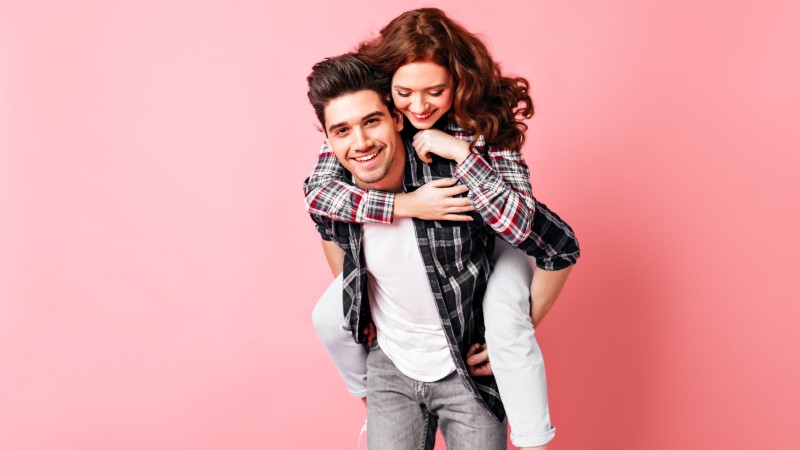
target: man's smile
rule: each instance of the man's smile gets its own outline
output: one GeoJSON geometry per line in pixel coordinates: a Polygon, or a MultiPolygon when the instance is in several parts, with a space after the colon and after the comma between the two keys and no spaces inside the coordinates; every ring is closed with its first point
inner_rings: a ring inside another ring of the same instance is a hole
{"type": "Polygon", "coordinates": [[[361,156],[357,157],[353,157],[354,160],[361,163],[367,162],[372,160],[379,154],[382,149],[379,149],[375,151],[366,155],[361,156]]]}
{"type": "Polygon", "coordinates": [[[359,162],[369,161],[371,159],[377,156],[378,156],[378,152],[374,152],[376,153],[370,153],[369,155],[360,157],[358,158],[352,158],[359,162]]]}

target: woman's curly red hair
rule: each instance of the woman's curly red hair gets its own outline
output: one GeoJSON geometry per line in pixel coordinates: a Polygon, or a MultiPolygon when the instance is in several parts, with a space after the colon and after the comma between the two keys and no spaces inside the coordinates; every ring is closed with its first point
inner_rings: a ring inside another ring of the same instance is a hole
{"type": "Polygon", "coordinates": [[[357,50],[358,56],[368,64],[385,73],[392,74],[403,65],[415,62],[434,62],[448,69],[454,78],[455,92],[452,110],[455,121],[469,133],[483,136],[487,143],[494,146],[520,151],[524,142],[527,125],[521,120],[532,117],[534,111],[528,81],[521,77],[506,77],[502,75],[500,67],[493,59],[484,43],[476,36],[435,8],[424,8],[405,12],[393,20],[380,31],[380,36],[360,44],[357,50]]]}

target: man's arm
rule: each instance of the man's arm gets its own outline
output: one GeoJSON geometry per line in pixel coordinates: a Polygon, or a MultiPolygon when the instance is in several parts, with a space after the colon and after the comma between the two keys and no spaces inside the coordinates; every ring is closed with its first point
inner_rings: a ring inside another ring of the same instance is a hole
{"type": "MultiPolygon", "coordinates": [[[[557,270],[545,270],[538,268],[534,269],[531,291],[531,315],[534,328],[538,327],[545,316],[554,304],[564,285],[573,266],[571,265],[563,269],[557,270]]],[[[493,375],[493,371],[489,359],[487,345],[475,343],[469,348],[465,357],[469,375],[477,377],[493,375]]]]}
{"type": "Polygon", "coordinates": [[[332,272],[335,277],[342,273],[345,253],[343,249],[336,244],[333,240],[333,221],[329,218],[321,215],[311,214],[310,217],[315,224],[315,226],[322,239],[322,247],[327,261],[332,272]]]}
{"type": "MultiPolygon", "coordinates": [[[[527,254],[537,259],[531,287],[531,314],[534,327],[538,326],[554,304],[580,254],[579,245],[570,226],[544,205],[536,201],[536,219],[530,236],[519,245],[527,254]]],[[[473,376],[485,376],[493,373],[485,344],[475,344],[468,349],[466,357],[468,372],[473,376]]]]}
{"type": "MultiPolygon", "coordinates": [[[[337,245],[331,241],[323,239],[322,244],[325,255],[334,277],[339,276],[343,270],[344,251],[337,245]]],[[[376,330],[374,322],[370,322],[369,326],[363,330],[367,337],[369,346],[376,337],[376,330]]],[[[366,397],[362,398],[362,400],[366,406],[366,397]]]]}
{"type": "Polygon", "coordinates": [[[533,279],[531,287],[531,314],[534,327],[536,329],[554,304],[564,285],[573,267],[572,265],[563,269],[551,271],[535,268],[533,274],[533,279]]]}
{"type": "Polygon", "coordinates": [[[324,240],[322,242],[323,248],[327,261],[334,276],[335,277],[342,273],[343,267],[344,251],[332,241],[324,240]]]}

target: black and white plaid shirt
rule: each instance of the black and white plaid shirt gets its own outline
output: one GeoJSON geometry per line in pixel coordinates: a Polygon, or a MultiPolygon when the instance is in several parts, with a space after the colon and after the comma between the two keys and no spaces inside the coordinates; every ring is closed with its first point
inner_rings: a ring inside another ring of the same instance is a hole
{"type": "MultiPolygon", "coordinates": [[[[456,369],[477,400],[485,404],[501,423],[505,414],[494,377],[469,377],[465,362],[465,355],[471,343],[484,342],[482,303],[487,280],[491,271],[489,256],[493,253],[495,234],[478,213],[472,213],[474,220],[470,222],[429,221],[413,218],[418,245],[456,369]]],[[[367,272],[362,245],[362,229],[360,224],[337,222],[323,216],[311,214],[324,241],[331,240],[344,250],[343,279],[344,312],[348,326],[357,341],[364,344],[368,338],[362,331],[372,322],[367,291],[367,272]]],[[[532,234],[518,246],[532,256],[559,262],[551,268],[562,268],[574,263],[579,255],[578,244],[570,227],[544,205],[537,202],[532,234]]],[[[434,161],[427,165],[419,159],[410,143],[405,139],[407,159],[403,189],[410,192],[430,181],[441,178],[451,178],[456,162],[432,155],[434,161]]]]}

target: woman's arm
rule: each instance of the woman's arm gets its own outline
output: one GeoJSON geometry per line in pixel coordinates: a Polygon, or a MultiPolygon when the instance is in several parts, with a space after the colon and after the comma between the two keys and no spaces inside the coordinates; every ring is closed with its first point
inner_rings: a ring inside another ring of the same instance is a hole
{"type": "Polygon", "coordinates": [[[353,184],[345,170],[327,144],[323,144],[318,159],[311,176],[304,181],[304,189],[307,211],[311,214],[318,214],[340,222],[357,223],[391,223],[395,199],[395,193],[373,190],[366,190],[359,188],[353,184]]]}
{"type": "MultiPolygon", "coordinates": [[[[537,267],[546,271],[561,271],[575,263],[580,255],[579,244],[571,227],[562,219],[545,205],[534,198],[530,186],[530,172],[522,157],[521,153],[508,150],[489,147],[487,153],[491,164],[530,210],[530,234],[518,243],[510,242],[535,258],[537,267]]],[[[542,306],[546,306],[541,318],[551,305],[566,280],[569,270],[558,275],[550,273],[540,275],[542,306]]],[[[536,288],[536,279],[532,288],[536,288]]]]}
{"type": "Polygon", "coordinates": [[[545,205],[533,198],[530,180],[530,172],[520,152],[492,147],[485,148],[485,143],[480,141],[474,146],[475,150],[486,154],[488,161],[476,153],[464,153],[466,148],[463,144],[472,138],[455,124],[449,124],[446,133],[433,129],[420,132],[414,138],[415,149],[423,160],[430,159],[428,153],[433,153],[459,162],[452,174],[469,188],[469,195],[476,210],[490,227],[507,241],[535,258],[537,267],[550,271],[563,269],[575,263],[580,255],[578,243],[571,227],[545,205]],[[463,142],[455,142],[454,137],[463,142]]]}
{"type": "Polygon", "coordinates": [[[422,186],[412,193],[394,193],[375,190],[364,190],[354,185],[344,168],[327,145],[323,145],[311,176],[304,181],[304,188],[307,210],[310,214],[317,214],[340,222],[357,223],[391,223],[393,217],[416,217],[426,220],[470,221],[471,217],[462,213],[473,211],[473,207],[468,199],[454,197],[467,191],[465,186],[452,186],[457,180],[434,180],[422,186]]]}
{"type": "Polygon", "coordinates": [[[447,132],[433,129],[421,131],[414,136],[413,145],[422,161],[431,162],[430,153],[457,162],[452,174],[469,189],[469,198],[476,210],[487,224],[500,236],[513,245],[518,245],[528,237],[531,231],[535,201],[533,197],[530,181],[530,172],[520,152],[490,147],[487,149],[481,137],[474,147],[474,152],[469,150],[469,141],[473,138],[454,124],[447,126],[447,132]]]}

